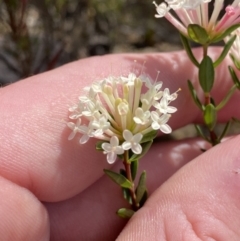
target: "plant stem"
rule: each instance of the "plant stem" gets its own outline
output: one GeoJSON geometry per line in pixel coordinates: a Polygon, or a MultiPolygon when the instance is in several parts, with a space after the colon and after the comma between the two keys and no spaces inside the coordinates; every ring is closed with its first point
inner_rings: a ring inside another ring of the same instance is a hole
{"type": "Polygon", "coordinates": [[[125,167],[126,175],[127,179],[132,183],[132,188],[130,189],[130,193],[132,201],[132,208],[135,212],[136,211],[139,209],[139,203],[137,203],[136,198],[136,196],[134,188],[134,183],[132,178],[131,169],[131,165],[128,161],[129,157],[129,153],[130,152],[126,151],[124,153],[124,162],[123,162],[125,167]]]}
{"type": "MultiPolygon", "coordinates": [[[[211,142],[212,146],[214,146],[218,144],[219,144],[218,138],[215,132],[209,128],[207,127],[208,129],[211,142]]],[[[204,105],[207,106],[209,104],[211,104],[211,96],[210,92],[206,92],[208,93],[205,93],[205,101],[204,105]]],[[[207,56],[208,49],[208,45],[206,44],[204,45],[203,46],[203,58],[207,56]]]]}

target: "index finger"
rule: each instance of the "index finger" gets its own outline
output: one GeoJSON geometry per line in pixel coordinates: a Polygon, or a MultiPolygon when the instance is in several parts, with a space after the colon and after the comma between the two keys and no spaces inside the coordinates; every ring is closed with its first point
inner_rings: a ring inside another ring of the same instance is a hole
{"type": "MultiPolygon", "coordinates": [[[[167,54],[152,54],[136,55],[132,54],[112,55],[81,60],[43,74],[32,77],[1,89],[0,96],[1,121],[0,126],[1,130],[0,137],[1,142],[0,175],[32,191],[42,201],[59,201],[71,197],[85,189],[103,175],[102,169],[109,167],[105,160],[105,156],[95,151],[95,141],[91,140],[85,145],[80,146],[77,140],[68,141],[69,130],[64,122],[68,121],[68,107],[76,101],[82,89],[93,81],[112,75],[128,74],[134,64],[134,60],[138,60],[139,70],[145,60],[145,72],[155,79],[158,70],[162,71],[158,79],[164,82],[164,87],[168,87],[172,92],[181,87],[182,91],[175,104],[178,110],[170,122],[170,126],[174,129],[195,121],[199,120],[199,112],[192,102],[186,83],[186,79],[196,80],[197,72],[183,52],[176,52],[167,54]]],[[[222,87],[221,89],[214,89],[218,100],[230,86],[230,80],[227,73],[226,62],[224,68],[219,67],[218,80],[222,87]]],[[[234,113],[240,94],[236,94],[229,103],[229,112],[220,115],[221,121],[230,118],[234,113]]],[[[212,54],[219,54],[218,50],[212,50],[212,54]]],[[[196,88],[199,89],[196,83],[196,88]]]]}

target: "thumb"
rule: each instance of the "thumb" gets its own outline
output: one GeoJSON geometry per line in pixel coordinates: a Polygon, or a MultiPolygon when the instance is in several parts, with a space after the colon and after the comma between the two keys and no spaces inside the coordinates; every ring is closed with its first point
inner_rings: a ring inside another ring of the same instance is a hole
{"type": "Polygon", "coordinates": [[[127,240],[192,240],[228,240],[235,241],[240,240],[240,151],[239,147],[240,141],[240,136],[237,136],[211,149],[195,159],[181,169],[159,188],[153,194],[148,200],[142,209],[133,216],[116,241],[127,240]]]}

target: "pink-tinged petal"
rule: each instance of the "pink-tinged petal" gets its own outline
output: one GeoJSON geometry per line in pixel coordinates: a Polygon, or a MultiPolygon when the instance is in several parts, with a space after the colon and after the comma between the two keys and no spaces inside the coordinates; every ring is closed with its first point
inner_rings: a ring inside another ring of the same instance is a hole
{"type": "Polygon", "coordinates": [[[133,140],[133,142],[139,143],[141,140],[143,136],[141,133],[136,133],[138,134],[134,135],[133,140]]]}
{"type": "Polygon", "coordinates": [[[163,133],[168,134],[172,132],[172,130],[170,126],[166,124],[163,125],[162,126],[161,124],[160,129],[163,133]]]}
{"type": "Polygon", "coordinates": [[[79,126],[78,128],[80,133],[84,134],[88,132],[88,127],[84,125],[85,126],[79,126]]]}
{"type": "Polygon", "coordinates": [[[80,140],[80,142],[79,140],[80,144],[84,144],[89,140],[89,136],[87,135],[83,135],[80,140]]]}
{"type": "Polygon", "coordinates": [[[165,124],[169,119],[171,115],[167,114],[162,115],[159,119],[159,121],[161,124],[165,124]]]}
{"type": "Polygon", "coordinates": [[[133,137],[132,133],[128,130],[124,130],[123,132],[123,136],[126,141],[131,141],[132,137],[133,137]]]}
{"type": "Polygon", "coordinates": [[[142,150],[142,146],[139,144],[134,144],[131,149],[132,149],[133,153],[137,154],[141,154],[142,150]]]}
{"type": "Polygon", "coordinates": [[[167,108],[167,112],[170,113],[175,113],[177,110],[177,108],[172,106],[168,106],[167,108]]]}
{"type": "Polygon", "coordinates": [[[72,131],[68,137],[68,140],[71,140],[75,137],[76,133],[75,131],[72,131]]]}
{"type": "Polygon", "coordinates": [[[110,144],[108,143],[103,143],[102,146],[101,146],[104,151],[109,152],[113,149],[112,148],[110,144]]]}
{"type": "Polygon", "coordinates": [[[112,136],[110,140],[110,143],[112,147],[115,147],[119,145],[119,142],[118,137],[114,136],[112,136]]]}
{"type": "Polygon", "coordinates": [[[115,155],[117,154],[113,152],[109,152],[107,155],[107,161],[109,164],[113,164],[116,160],[117,155],[115,155]]]}
{"type": "Polygon", "coordinates": [[[131,143],[132,142],[126,141],[122,144],[122,148],[125,150],[127,150],[131,149],[132,146],[131,143]]]}
{"type": "Polygon", "coordinates": [[[157,122],[159,118],[159,116],[157,112],[153,111],[151,113],[151,117],[153,121],[157,122]]]}
{"type": "Polygon", "coordinates": [[[72,122],[68,122],[67,125],[69,128],[73,130],[75,128],[75,124],[72,122]]]}

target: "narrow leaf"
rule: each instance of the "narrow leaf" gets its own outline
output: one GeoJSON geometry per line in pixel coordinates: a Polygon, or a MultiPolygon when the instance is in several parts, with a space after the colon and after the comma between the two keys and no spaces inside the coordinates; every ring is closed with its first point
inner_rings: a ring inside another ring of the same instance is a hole
{"type": "Polygon", "coordinates": [[[142,207],[146,201],[148,197],[148,194],[147,189],[144,193],[142,198],[139,203],[140,207],[142,207]]]}
{"type": "Polygon", "coordinates": [[[188,80],[188,87],[190,91],[192,97],[196,105],[197,105],[200,110],[203,110],[203,106],[198,97],[196,91],[193,86],[190,80],[188,80]]]}
{"type": "Polygon", "coordinates": [[[216,123],[217,117],[217,113],[216,109],[213,104],[208,104],[205,109],[204,112],[204,118],[205,124],[210,128],[208,129],[213,130],[214,127],[216,123]]]}
{"type": "Polygon", "coordinates": [[[214,68],[212,60],[209,56],[205,56],[201,63],[200,62],[199,73],[199,78],[200,84],[205,93],[209,93],[211,90],[213,86],[214,82],[214,77],[215,71],[214,73],[214,68]]]}
{"type": "Polygon", "coordinates": [[[240,82],[235,72],[231,66],[228,67],[228,68],[233,81],[237,87],[239,90],[240,88],[240,82]]]}
{"type": "Polygon", "coordinates": [[[142,140],[139,142],[142,143],[149,142],[150,141],[156,138],[156,137],[158,133],[158,131],[157,130],[153,130],[143,136],[142,140]]]}
{"type": "Polygon", "coordinates": [[[153,142],[153,140],[146,142],[142,144],[142,153],[140,154],[134,154],[130,157],[129,162],[130,162],[141,159],[148,151],[151,146],[153,142]]]}
{"type": "Polygon", "coordinates": [[[240,124],[240,120],[234,117],[233,116],[232,120],[237,123],[240,124]]]}
{"type": "Polygon", "coordinates": [[[146,190],[146,171],[143,171],[139,179],[139,181],[136,191],[136,201],[138,204],[141,200],[146,190]]]}
{"type": "Polygon", "coordinates": [[[137,160],[133,161],[131,163],[131,173],[133,181],[135,180],[138,168],[139,161],[137,160]]]}
{"type": "Polygon", "coordinates": [[[122,218],[125,218],[130,219],[132,217],[135,212],[133,210],[124,208],[122,208],[117,211],[117,215],[122,218]]]}
{"type": "Polygon", "coordinates": [[[216,68],[224,59],[228,53],[230,49],[236,38],[236,35],[234,35],[225,45],[223,51],[222,51],[220,56],[219,57],[214,63],[214,67],[216,68]]]}
{"type": "Polygon", "coordinates": [[[110,177],[113,181],[122,187],[131,189],[132,188],[132,184],[127,178],[122,175],[109,170],[104,169],[105,174],[110,177]]]}
{"type": "Polygon", "coordinates": [[[132,199],[131,195],[130,190],[126,188],[122,188],[123,195],[124,199],[126,199],[131,206],[132,203],[132,199]]]}
{"type": "Polygon", "coordinates": [[[240,27],[240,24],[237,24],[233,25],[226,30],[225,32],[218,36],[214,37],[211,41],[212,43],[216,43],[222,40],[229,35],[235,30],[240,27]]]}
{"type": "Polygon", "coordinates": [[[202,130],[199,125],[194,125],[198,134],[199,135],[208,142],[210,142],[211,144],[211,142],[204,134],[202,130]]]}
{"type": "Polygon", "coordinates": [[[209,40],[210,39],[208,34],[204,28],[196,24],[192,24],[188,25],[188,30],[187,28],[189,38],[195,42],[199,43],[203,45],[207,43],[209,40]]]}
{"type": "Polygon", "coordinates": [[[192,49],[187,38],[183,35],[180,32],[180,35],[181,41],[186,52],[189,58],[195,66],[199,67],[199,64],[194,55],[192,51],[192,49]]]}
{"type": "Polygon", "coordinates": [[[231,87],[231,88],[228,92],[226,96],[224,98],[219,104],[216,108],[217,112],[218,111],[224,107],[231,97],[237,88],[236,83],[235,85],[231,87]]]}
{"type": "Polygon", "coordinates": [[[101,151],[103,151],[102,146],[103,143],[105,143],[105,141],[98,141],[96,144],[96,150],[101,151]]]}
{"type": "Polygon", "coordinates": [[[231,124],[231,120],[226,123],[228,124],[226,124],[224,129],[222,133],[219,138],[219,142],[224,138],[229,129],[231,124]]]}

